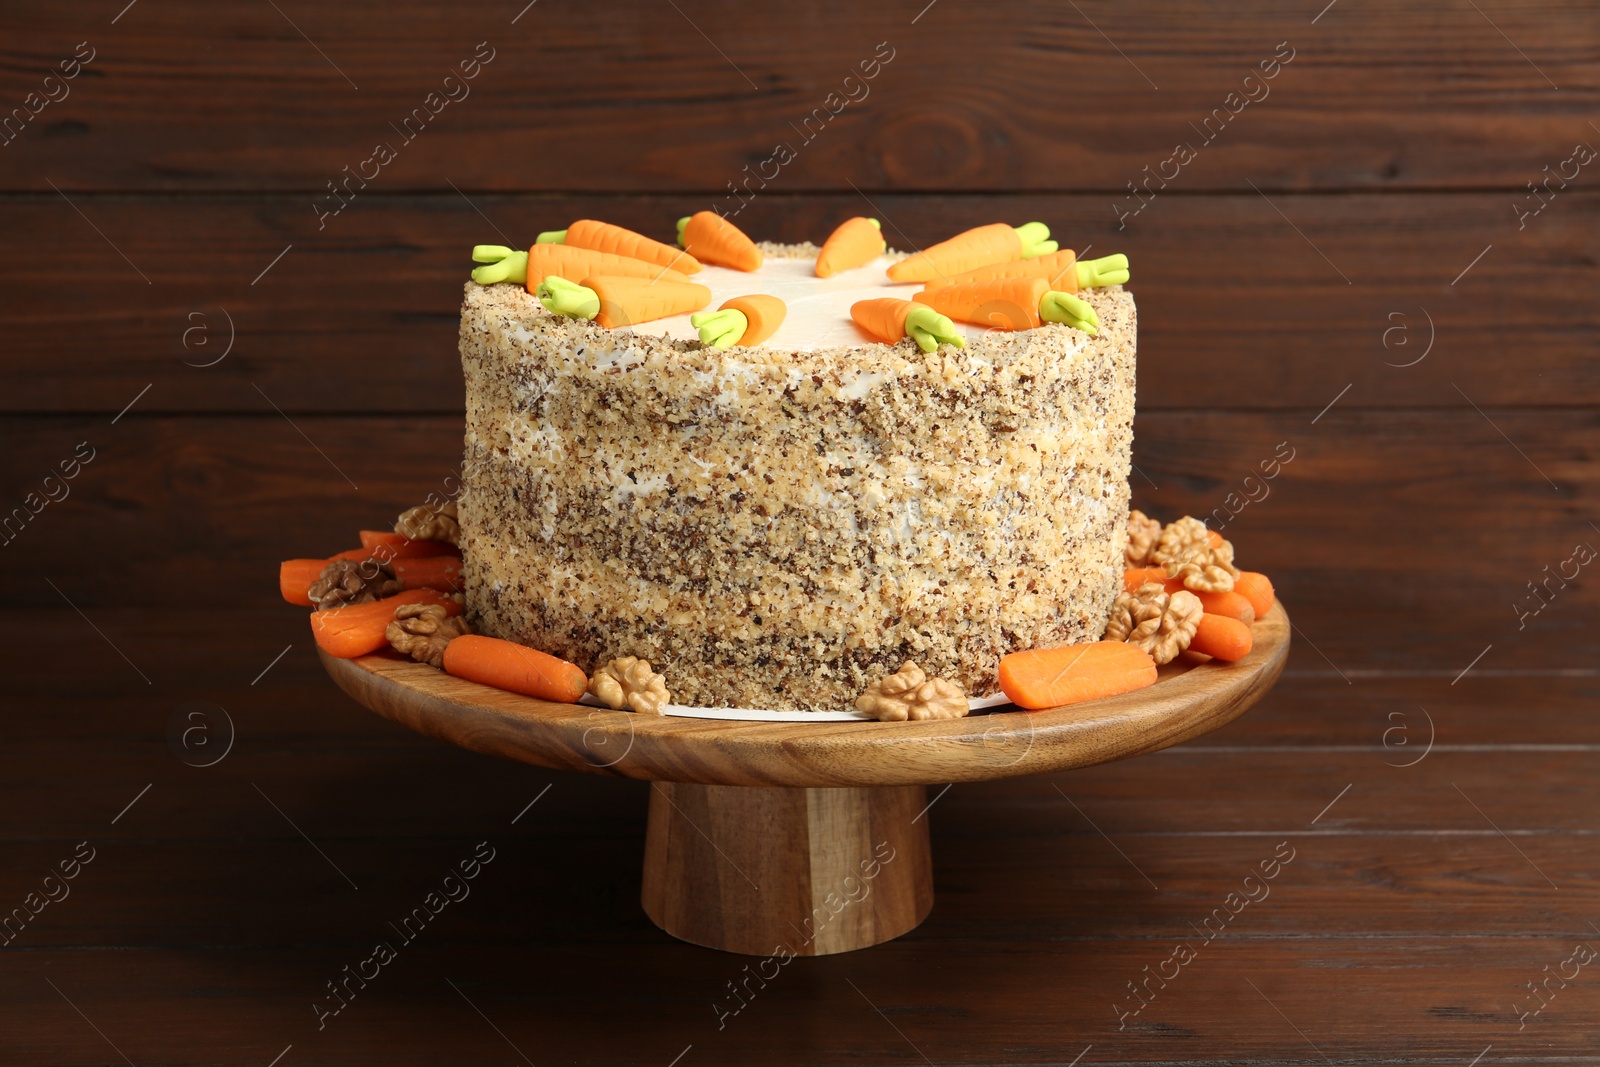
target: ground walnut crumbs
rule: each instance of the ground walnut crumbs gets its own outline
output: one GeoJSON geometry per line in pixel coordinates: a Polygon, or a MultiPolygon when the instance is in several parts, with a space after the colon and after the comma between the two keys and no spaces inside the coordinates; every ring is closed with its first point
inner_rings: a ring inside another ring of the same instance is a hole
{"type": "Polygon", "coordinates": [[[394,595],[402,591],[403,585],[396,577],[392,564],[369,558],[362,561],[338,559],[329,563],[306,593],[320,611],[350,604],[361,603],[394,595]]]}
{"type": "Polygon", "coordinates": [[[464,618],[450,616],[443,607],[433,604],[404,604],[396,608],[393,619],[386,628],[385,637],[395,649],[433,667],[442,668],[442,658],[446,648],[452,639],[470,632],[464,618]]]}
{"type": "Polygon", "coordinates": [[[969,703],[959,686],[942,678],[929,679],[916,663],[907,661],[899,670],[878,680],[859,696],[855,703],[858,710],[874,715],[881,721],[900,721],[956,718],[968,715],[969,703]]]}

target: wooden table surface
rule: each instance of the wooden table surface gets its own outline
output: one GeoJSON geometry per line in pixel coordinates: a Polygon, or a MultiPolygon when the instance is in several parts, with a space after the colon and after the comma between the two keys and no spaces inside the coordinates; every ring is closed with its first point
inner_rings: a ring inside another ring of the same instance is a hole
{"type": "Polygon", "coordinates": [[[0,1063],[26,1065],[557,1064],[1600,1063],[1598,602],[1591,561],[1600,545],[1599,197],[1600,23],[1593,3],[1038,3],[751,4],[720,2],[401,4],[99,0],[83,5],[11,4],[0,16],[0,286],[5,328],[0,416],[5,713],[0,718],[0,1063]],[[277,560],[327,552],[445,484],[459,464],[463,399],[453,341],[467,249],[596,215],[660,235],[690,211],[739,203],[738,223],[760,238],[814,239],[848,214],[877,214],[895,243],[923,245],[971,223],[1044,219],[1073,247],[1130,254],[1142,319],[1134,499],[1159,516],[1210,515],[1293,607],[1296,644],[1277,691],[1233,725],[1174,749],[1118,764],[930,791],[937,903],[928,921],[902,940],[854,954],[771,965],[673,942],[638,905],[646,784],[543,771],[427,741],[356,707],[321,672],[300,612],[276,601],[277,560]]]}

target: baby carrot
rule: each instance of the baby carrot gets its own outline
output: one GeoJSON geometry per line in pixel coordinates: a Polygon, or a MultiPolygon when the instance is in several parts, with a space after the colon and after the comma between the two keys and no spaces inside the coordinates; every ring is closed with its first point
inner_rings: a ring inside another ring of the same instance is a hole
{"type": "MultiPolygon", "coordinates": [[[[398,548],[393,544],[376,543],[372,548],[360,548],[345,550],[328,557],[325,563],[343,559],[359,562],[370,559],[383,563],[389,563],[397,559],[398,548]]],[[[459,550],[440,541],[440,543],[448,552],[431,554],[459,555],[459,550]]],[[[425,553],[414,551],[410,552],[410,558],[425,558],[425,553]]]]}
{"type": "Polygon", "coordinates": [[[1057,244],[1049,239],[1049,229],[1041,223],[1034,222],[1018,227],[997,223],[968,230],[890,266],[886,275],[895,282],[925,282],[943,275],[957,274],[995,263],[1001,263],[1057,252],[1057,244]]]}
{"type": "Polygon", "coordinates": [[[449,674],[492,687],[550,701],[576,703],[587,689],[587,677],[576,665],[523,645],[491,637],[469,634],[450,640],[443,657],[443,667],[449,674]]]}
{"type": "Polygon", "coordinates": [[[1256,572],[1241,571],[1235,580],[1235,591],[1249,599],[1254,609],[1256,618],[1262,619],[1271,608],[1275,601],[1275,591],[1271,582],[1266,575],[1256,572]]]}
{"type": "Polygon", "coordinates": [[[1154,683],[1157,679],[1157,668],[1152,658],[1139,647],[1122,642],[1102,641],[1089,643],[1013,653],[1002,658],[999,667],[999,682],[1005,694],[1020,707],[1031,710],[1052,708],[1132,691],[1154,683]]]}
{"type": "Polygon", "coordinates": [[[449,555],[460,556],[460,550],[449,542],[436,540],[411,540],[401,534],[390,531],[364,530],[358,532],[363,548],[373,552],[382,547],[386,560],[449,555]]]}
{"type": "Polygon", "coordinates": [[[691,324],[698,329],[701,341],[718,349],[725,349],[735,344],[747,346],[758,344],[772,336],[782,323],[786,315],[786,306],[780,298],[764,294],[753,294],[729,299],[715,312],[702,312],[691,316],[691,324]]]}
{"type": "Polygon", "coordinates": [[[712,211],[701,211],[691,216],[678,219],[678,242],[690,256],[700,261],[748,272],[759,270],[765,257],[751,239],[726,219],[712,211]]]}
{"type": "Polygon", "coordinates": [[[1097,332],[1098,317],[1092,306],[1073,294],[1050,289],[1046,280],[1040,276],[955,283],[937,288],[925,289],[912,297],[914,301],[926,304],[950,318],[998,330],[1022,330],[1035,328],[1046,322],[1062,323],[1092,335],[1097,332]]]}
{"type": "Polygon", "coordinates": [[[461,577],[462,559],[455,557],[441,556],[436,557],[405,559],[396,559],[393,565],[396,576],[405,589],[429,588],[442,592],[455,592],[462,588],[461,577]]]}
{"type": "Polygon", "coordinates": [[[894,344],[908,335],[925,352],[932,352],[941,344],[951,344],[957,347],[965,347],[965,340],[949,318],[924,305],[892,297],[884,297],[859,301],[852,305],[851,316],[858,326],[872,338],[887,344],[894,344]]]}
{"type": "Polygon", "coordinates": [[[695,283],[612,276],[590,276],[580,285],[555,276],[547,276],[535,293],[546,308],[555,313],[594,321],[607,329],[633,325],[670,316],[699,310],[710,303],[711,289],[695,283]]]}
{"type": "Polygon", "coordinates": [[[521,282],[532,294],[545,276],[556,275],[577,283],[590,275],[599,274],[657,278],[675,281],[688,281],[689,276],[647,261],[570,245],[549,243],[533,245],[527,252],[515,251],[505,246],[491,245],[473,246],[473,261],[487,264],[472,271],[474,281],[486,285],[502,282],[521,282]]]}
{"type": "Polygon", "coordinates": [[[1236,591],[1216,593],[1197,590],[1190,590],[1201,602],[1204,612],[1236,620],[1248,626],[1257,618],[1252,602],[1246,597],[1236,591]]]}
{"type": "Polygon", "coordinates": [[[1131,568],[1124,570],[1124,589],[1128,592],[1132,592],[1144,584],[1153,582],[1165,584],[1168,580],[1168,575],[1164,567],[1155,567],[1131,568]]]}
{"type": "Polygon", "coordinates": [[[816,260],[815,271],[817,277],[826,278],[841,271],[853,269],[866,264],[884,254],[886,247],[880,224],[876,219],[857,216],[846,221],[833,231],[822,247],[816,260]]]}
{"type": "Polygon", "coordinates": [[[550,231],[539,234],[537,244],[564,244],[644,260],[688,275],[702,270],[700,263],[688,253],[619,226],[594,220],[579,220],[563,231],[550,231]]]}
{"type": "Polygon", "coordinates": [[[315,582],[329,561],[322,559],[295,559],[284,561],[280,564],[280,593],[288,603],[306,607],[315,607],[314,602],[309,598],[308,591],[311,584],[315,582]]]}
{"type": "Polygon", "coordinates": [[[1208,611],[1202,615],[1194,636],[1189,645],[1189,651],[1205,654],[1219,660],[1232,662],[1242,659],[1249,654],[1253,646],[1253,640],[1249,626],[1235,619],[1213,614],[1208,611]]]}
{"type": "Polygon", "coordinates": [[[377,651],[387,644],[385,631],[398,606],[414,603],[438,604],[450,615],[459,615],[462,607],[455,599],[431,589],[417,589],[382,599],[312,613],[310,617],[315,643],[324,651],[337,658],[352,658],[377,651]]]}

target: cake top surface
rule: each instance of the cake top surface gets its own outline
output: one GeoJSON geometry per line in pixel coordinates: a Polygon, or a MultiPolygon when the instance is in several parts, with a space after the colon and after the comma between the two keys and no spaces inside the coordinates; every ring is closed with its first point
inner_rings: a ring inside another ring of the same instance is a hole
{"type": "Polygon", "coordinates": [[[1049,236],[1049,228],[1037,221],[1015,226],[1001,222],[975,227],[910,255],[890,250],[877,220],[857,216],[840,223],[823,245],[757,243],[713,211],[680,218],[677,244],[668,244],[601,220],[579,219],[564,230],[544,231],[526,252],[506,245],[474,245],[472,281],[483,286],[520,282],[551,313],[672,343],[697,341],[722,350],[735,345],[797,355],[909,339],[927,353],[945,344],[959,348],[998,331],[1025,331],[1056,323],[1094,335],[1098,313],[1079,291],[1120,285],[1129,279],[1127,256],[1118,254],[1084,262],[1049,236]]]}
{"type": "MultiPolygon", "coordinates": [[[[887,267],[902,257],[893,253],[879,257],[862,266],[821,279],[815,275],[815,249],[808,246],[765,246],[768,255],[760,269],[751,273],[708,264],[691,279],[711,289],[710,307],[715,308],[732,298],[759,292],[778,297],[787,305],[787,315],[778,330],[761,345],[789,351],[807,351],[872,343],[851,319],[851,306],[859,301],[879,297],[909,299],[923,288],[922,282],[896,284],[885,276],[887,267]]],[[[695,341],[700,337],[686,314],[637,324],[631,328],[637,334],[695,341]]],[[[956,322],[957,330],[969,340],[983,336],[987,328],[956,322]]]]}

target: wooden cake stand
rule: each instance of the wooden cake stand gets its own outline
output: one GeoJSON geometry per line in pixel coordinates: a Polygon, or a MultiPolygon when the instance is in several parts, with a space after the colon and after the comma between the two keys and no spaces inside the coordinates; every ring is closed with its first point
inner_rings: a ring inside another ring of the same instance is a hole
{"type": "Polygon", "coordinates": [[[1254,650],[1235,665],[1185,655],[1161,669],[1159,682],[1140,691],[1048,711],[1009,711],[934,722],[753,722],[653,716],[545,702],[471,683],[389,652],[345,660],[322,656],[329,675],[356,701],[403,726],[474,751],[546,767],[651,780],[642,903],[649,917],[668,934],[696,944],[751,955],[820,955],[859,949],[897,937],[921,923],[934,903],[925,785],[1053,772],[1149,753],[1190,739],[1230,722],[1265,694],[1281,672],[1289,644],[1290,621],[1279,604],[1253,626],[1254,650]]]}

